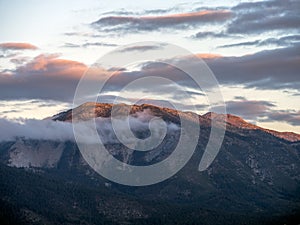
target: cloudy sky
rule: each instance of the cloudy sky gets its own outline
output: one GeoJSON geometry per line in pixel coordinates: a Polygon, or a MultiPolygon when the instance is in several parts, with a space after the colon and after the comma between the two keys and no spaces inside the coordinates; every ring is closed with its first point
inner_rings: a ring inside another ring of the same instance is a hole
{"type": "MultiPolygon", "coordinates": [[[[282,131],[292,131],[300,133],[300,4],[300,0],[276,0],[254,1],[243,0],[219,1],[184,1],[180,0],[168,1],[151,0],[136,2],[127,0],[109,1],[96,0],[76,1],[0,0],[1,21],[0,50],[0,117],[12,119],[17,118],[44,118],[71,107],[76,87],[83,74],[102,56],[127,44],[133,44],[125,51],[130,51],[134,55],[156,50],[157,46],[138,44],[134,47],[134,42],[164,42],[179,46],[200,57],[205,61],[217,79],[227,107],[227,112],[241,116],[247,120],[261,126],[282,131]]],[[[200,114],[215,108],[207,99],[204,91],[194,86],[192,81],[179,70],[166,64],[153,61],[144,61],[121,68],[104,68],[95,72],[98,77],[105,77],[109,72],[114,72],[100,98],[101,101],[110,102],[118,95],[124,103],[131,103],[141,99],[150,103],[164,105],[170,102],[180,104],[189,111],[194,104],[200,114]],[[167,77],[186,89],[189,97],[181,94],[175,85],[154,82],[132,87],[125,91],[121,91],[125,85],[137,79],[148,76],[167,77]]],[[[176,59],[191,67],[195,66],[189,61],[189,57],[181,56],[176,59]]],[[[120,58],[125,55],[124,51],[119,51],[120,58]]],[[[170,60],[160,55],[166,61],[170,60]]]]}

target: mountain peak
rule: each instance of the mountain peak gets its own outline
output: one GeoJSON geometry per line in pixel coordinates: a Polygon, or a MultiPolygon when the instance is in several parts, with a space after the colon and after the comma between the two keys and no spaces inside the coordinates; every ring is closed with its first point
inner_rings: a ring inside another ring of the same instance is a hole
{"type": "MultiPolygon", "coordinates": [[[[52,117],[53,120],[72,122],[72,116],[75,115],[77,121],[82,121],[87,120],[98,117],[104,117],[106,118],[111,116],[111,111],[113,107],[118,107],[118,111],[121,112],[127,107],[130,107],[130,114],[133,114],[137,112],[141,112],[149,108],[150,113],[154,116],[160,117],[167,121],[169,121],[178,124],[180,123],[179,112],[174,109],[168,108],[164,108],[150,104],[145,103],[140,105],[128,105],[123,103],[117,104],[105,103],[91,102],[87,102],[75,108],[58,114],[52,117]]],[[[236,129],[249,130],[260,130],[270,134],[276,137],[292,142],[300,141],[300,135],[292,132],[281,132],[263,128],[245,121],[244,119],[238,116],[230,114],[220,114],[213,112],[209,112],[201,116],[198,114],[200,123],[205,126],[210,126],[211,123],[211,119],[222,122],[226,118],[226,123],[227,129],[236,130],[236,129]]],[[[181,116],[189,120],[191,119],[191,112],[181,112],[181,116]]]]}

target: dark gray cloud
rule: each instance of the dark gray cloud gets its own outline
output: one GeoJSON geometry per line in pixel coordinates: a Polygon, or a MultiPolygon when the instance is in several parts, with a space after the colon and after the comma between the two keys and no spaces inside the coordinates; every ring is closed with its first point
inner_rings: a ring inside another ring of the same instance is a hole
{"type": "Polygon", "coordinates": [[[237,100],[246,100],[246,98],[242,96],[235,96],[234,99],[237,100]]]}
{"type": "Polygon", "coordinates": [[[281,36],[287,35],[286,37],[280,38],[269,38],[262,40],[245,41],[221,46],[224,47],[251,46],[262,46],[266,45],[287,46],[293,44],[293,42],[299,42],[300,18],[300,2],[297,0],[263,0],[265,1],[247,2],[243,2],[235,6],[230,9],[233,15],[230,21],[224,25],[223,31],[203,32],[199,32],[191,38],[203,39],[208,38],[225,38],[244,39],[243,35],[255,35],[263,33],[269,36],[275,34],[281,36]]]}
{"type": "Polygon", "coordinates": [[[269,122],[276,121],[283,121],[288,123],[289,124],[296,126],[300,126],[300,111],[288,110],[277,110],[279,111],[271,112],[267,115],[267,119],[264,121],[271,121],[269,122]]]}
{"type": "Polygon", "coordinates": [[[214,38],[226,38],[233,37],[229,35],[224,32],[218,32],[220,33],[214,32],[209,31],[207,32],[199,32],[194,35],[193,38],[199,39],[214,38]]]}
{"type": "Polygon", "coordinates": [[[285,93],[291,96],[300,96],[300,91],[298,90],[283,90],[283,93],[285,93]]]}
{"type": "MultiPolygon", "coordinates": [[[[75,61],[62,59],[58,58],[58,55],[40,55],[23,65],[18,66],[16,69],[7,73],[0,73],[0,100],[34,99],[55,100],[66,102],[72,102],[76,88],[79,81],[84,72],[87,70],[87,66],[81,63],[75,61]]],[[[102,72],[107,74],[116,71],[106,84],[103,93],[107,93],[111,91],[120,91],[124,86],[138,78],[150,76],[156,76],[161,77],[158,68],[162,72],[168,72],[165,76],[179,84],[181,82],[191,85],[186,80],[186,75],[174,67],[171,71],[164,67],[160,68],[155,64],[150,65],[146,65],[141,71],[135,71],[129,72],[122,68],[113,68],[106,70],[97,71],[97,79],[101,79],[102,72]]],[[[160,96],[171,95],[178,99],[182,98],[180,90],[175,86],[168,83],[156,83],[153,81],[149,87],[149,81],[145,83],[137,86],[131,91],[139,91],[160,96]]],[[[189,90],[188,94],[192,97],[198,95],[204,95],[200,92],[189,90]]]]}
{"type": "Polygon", "coordinates": [[[146,13],[146,15],[153,14],[164,14],[169,13],[176,10],[177,9],[179,8],[177,7],[172,7],[174,8],[162,9],[154,9],[146,10],[142,13],[145,15],[146,13]]]}
{"type": "MultiPolygon", "coordinates": [[[[296,46],[258,52],[254,54],[237,57],[208,57],[204,58],[210,68],[213,72],[220,84],[227,85],[241,85],[247,88],[253,88],[271,90],[285,89],[287,88],[296,90],[300,89],[299,73],[300,69],[299,59],[300,45],[294,45],[296,46]]],[[[183,87],[187,87],[199,90],[198,85],[186,74],[182,71],[169,65],[167,60],[166,63],[152,62],[143,63],[140,70],[132,71],[123,71],[111,77],[103,90],[107,92],[110,91],[118,91],[131,82],[139,78],[147,77],[151,76],[156,77],[163,77],[170,80],[183,87]]],[[[159,95],[169,93],[176,93],[176,87],[160,83],[156,84],[152,83],[150,87],[147,82],[134,87],[135,89],[130,91],[142,91],[144,92],[148,90],[159,95]]],[[[190,62],[189,57],[183,57],[179,59],[177,57],[175,60],[180,62],[192,69],[198,70],[198,64],[194,65],[190,62]]]]}
{"type": "Polygon", "coordinates": [[[277,106],[272,103],[267,101],[245,100],[241,100],[237,101],[230,101],[226,102],[226,107],[227,113],[233,114],[236,115],[240,115],[244,117],[242,118],[249,119],[256,119],[256,118],[265,116],[271,109],[271,108],[277,106]]]}
{"type": "Polygon", "coordinates": [[[119,10],[109,11],[105,12],[101,14],[102,16],[113,15],[127,16],[131,15],[135,15],[138,13],[131,11],[129,11],[123,8],[119,10]]]}
{"type": "Polygon", "coordinates": [[[241,84],[247,87],[252,87],[260,89],[271,89],[290,88],[298,90],[300,89],[299,73],[300,69],[299,59],[300,45],[296,45],[291,47],[262,51],[252,55],[247,55],[239,57],[223,57],[206,61],[214,73],[220,83],[225,84],[241,84]]]}
{"type": "MultiPolygon", "coordinates": [[[[296,46],[258,52],[254,54],[237,57],[208,57],[204,59],[216,77],[220,84],[231,85],[242,85],[246,87],[251,88],[275,90],[288,88],[298,90],[300,89],[300,83],[299,76],[300,66],[299,59],[300,45],[294,45],[296,46]]],[[[117,90],[134,80],[141,77],[152,76],[164,77],[172,80],[178,84],[187,87],[199,89],[184,72],[169,65],[164,63],[150,62],[144,64],[144,65],[140,71],[124,72],[121,75],[113,76],[108,83],[111,90],[117,90]]],[[[193,69],[193,68],[197,69],[197,65],[193,65],[188,58],[181,58],[183,64],[193,69]]]]}
{"type": "Polygon", "coordinates": [[[82,46],[79,44],[70,43],[66,43],[61,47],[72,48],[79,48],[82,46]]]}
{"type": "Polygon", "coordinates": [[[62,46],[68,48],[84,48],[91,47],[95,46],[95,47],[99,46],[104,47],[114,47],[118,46],[117,44],[101,42],[87,42],[83,44],[66,43],[62,46]]]}
{"type": "Polygon", "coordinates": [[[179,7],[170,7],[172,8],[160,9],[150,9],[142,11],[129,11],[123,8],[118,10],[110,11],[105,12],[100,15],[102,16],[106,16],[110,15],[115,16],[115,15],[122,16],[140,16],[144,15],[159,14],[164,14],[172,12],[179,9],[177,8],[179,7]]]}
{"type": "Polygon", "coordinates": [[[71,101],[73,98],[75,89],[80,78],[87,68],[87,66],[82,63],[70,60],[60,59],[59,60],[58,55],[39,55],[24,65],[19,66],[16,70],[6,73],[0,73],[0,99],[3,100],[30,99],[50,99],[62,101],[71,101]]]}
{"type": "Polygon", "coordinates": [[[14,57],[16,58],[11,58],[10,61],[11,62],[17,65],[21,65],[29,61],[29,57],[14,57]]]}
{"type": "Polygon", "coordinates": [[[82,45],[82,47],[99,46],[106,47],[115,47],[119,45],[110,43],[97,42],[88,42],[82,45]]]}
{"type": "Polygon", "coordinates": [[[277,30],[295,29],[299,31],[300,17],[300,2],[297,0],[273,0],[267,1],[251,2],[241,3],[231,9],[231,10],[235,12],[235,17],[227,27],[227,32],[230,33],[251,34],[255,34],[263,32],[267,32],[277,30]]]}
{"type": "Polygon", "coordinates": [[[219,48],[227,48],[232,47],[247,46],[256,46],[261,42],[258,40],[254,40],[256,41],[239,42],[240,43],[228,44],[220,46],[217,47],[219,48]]]}
{"type": "Polygon", "coordinates": [[[269,45],[282,46],[292,46],[300,43],[300,35],[291,35],[287,36],[284,36],[280,38],[269,38],[262,40],[249,41],[236,43],[232,44],[228,44],[220,46],[217,47],[222,48],[236,47],[251,46],[265,46],[269,45]]]}
{"type": "Polygon", "coordinates": [[[136,51],[140,51],[142,52],[151,50],[155,50],[160,49],[160,47],[155,45],[142,45],[140,46],[135,46],[124,48],[119,52],[123,52],[136,51]]]}
{"type": "MultiPolygon", "coordinates": [[[[273,103],[268,101],[248,100],[244,98],[239,99],[226,102],[227,113],[236,115],[240,116],[245,119],[255,123],[256,122],[283,122],[292,125],[296,126],[300,126],[300,111],[290,110],[279,110],[275,109],[276,105],[273,103]]],[[[214,108],[211,109],[214,110],[214,108]]]]}
{"type": "Polygon", "coordinates": [[[78,36],[82,34],[79,32],[65,32],[64,35],[69,36],[78,36]]]}
{"type": "Polygon", "coordinates": [[[144,104],[150,104],[155,105],[160,107],[173,108],[175,109],[175,106],[179,107],[186,110],[191,110],[195,108],[199,110],[207,109],[209,106],[205,104],[187,104],[179,102],[174,103],[176,102],[173,101],[174,99],[179,100],[175,97],[171,100],[161,99],[141,98],[125,98],[120,96],[112,95],[106,95],[106,94],[98,97],[97,101],[99,102],[112,103],[124,103],[132,105],[133,104],[139,104],[137,105],[144,104]],[[116,101],[117,98],[120,101],[116,101]]]}
{"type": "MultiPolygon", "coordinates": [[[[64,36],[73,37],[79,37],[94,38],[103,38],[107,37],[107,34],[101,34],[94,31],[95,32],[67,32],[63,33],[64,36]]],[[[71,42],[70,44],[72,44],[71,42]]]]}
{"type": "MultiPolygon", "coordinates": [[[[23,65],[18,66],[16,69],[7,73],[0,73],[0,100],[34,99],[55,100],[66,102],[72,102],[77,85],[83,73],[87,70],[87,66],[82,63],[70,60],[61,59],[56,55],[40,55],[23,65]]],[[[123,68],[111,68],[107,70],[102,70],[96,75],[101,79],[102,73],[108,73],[115,72],[108,81],[102,93],[107,93],[111,91],[120,91],[124,86],[138,78],[150,76],[156,76],[161,77],[160,71],[164,73],[167,72],[166,77],[178,83],[191,85],[187,80],[186,75],[176,68],[169,69],[164,67],[160,68],[155,64],[146,65],[142,70],[128,72],[123,68]]],[[[175,86],[168,83],[156,83],[153,81],[149,87],[149,81],[135,87],[130,91],[141,91],[147,94],[161,96],[172,95],[177,99],[183,99],[182,92],[175,86]]],[[[186,92],[192,97],[202,95],[202,92],[190,90],[186,92]]],[[[99,100],[105,100],[102,95],[99,100]]]]}
{"type": "MultiPolygon", "coordinates": [[[[208,57],[204,59],[214,73],[220,84],[227,85],[241,85],[251,88],[276,90],[288,88],[296,90],[300,89],[299,73],[300,69],[299,59],[300,45],[295,46],[259,52],[255,54],[238,57],[208,57]]],[[[18,66],[16,70],[0,73],[0,99],[5,100],[28,99],[50,99],[62,101],[72,101],[76,87],[80,78],[88,67],[82,63],[58,58],[58,55],[40,55],[23,65],[18,66]]],[[[166,63],[148,62],[143,64],[141,68],[135,71],[119,70],[110,78],[103,90],[104,92],[118,91],[131,82],[139,78],[151,76],[162,77],[169,79],[184,88],[188,87],[199,91],[199,87],[182,71],[167,64],[167,60],[166,63]]],[[[173,94],[174,98],[180,99],[181,95],[173,85],[159,83],[150,85],[146,82],[134,87],[134,91],[150,92],[159,96],[164,96],[173,94]]],[[[197,65],[192,65],[188,57],[184,57],[176,60],[180,60],[192,69],[197,69],[197,65]]],[[[197,93],[190,93],[193,98],[197,93]]],[[[102,73],[112,72],[108,69],[102,73]]]]}
{"type": "Polygon", "coordinates": [[[14,113],[23,112],[20,110],[6,110],[4,111],[0,111],[0,114],[7,114],[14,113]]]}
{"type": "MultiPolygon", "coordinates": [[[[281,32],[281,36],[287,30],[291,33],[299,34],[300,24],[300,2],[297,0],[265,0],[254,2],[243,2],[231,8],[225,6],[212,8],[204,7],[194,9],[190,12],[184,13],[177,13],[179,8],[175,7],[166,9],[153,9],[140,12],[130,12],[125,10],[113,11],[103,14],[99,20],[92,23],[93,27],[100,31],[122,33],[128,32],[151,31],[155,31],[168,28],[180,29],[197,28],[201,25],[207,23],[223,23],[224,27],[223,31],[202,31],[195,34],[192,38],[202,39],[207,38],[234,38],[240,35],[251,34],[259,34],[263,32],[281,32]]],[[[265,45],[259,39],[256,43],[251,44],[265,45]]],[[[284,45],[277,42],[276,45],[284,45]]]]}
{"type": "Polygon", "coordinates": [[[222,23],[227,20],[231,17],[231,12],[226,10],[209,10],[205,11],[183,13],[163,15],[151,16],[109,16],[100,18],[98,21],[92,23],[92,26],[99,30],[106,31],[132,32],[143,31],[156,31],[163,28],[169,28],[184,29],[193,27],[200,24],[209,23],[222,23]]]}
{"type": "MultiPolygon", "coordinates": [[[[145,63],[142,63],[142,68],[138,70],[134,71],[124,71],[121,73],[111,76],[102,90],[105,92],[112,91],[120,91],[124,87],[130,83],[140,78],[151,77],[162,77],[168,79],[185,88],[188,87],[196,89],[194,90],[199,90],[198,85],[186,74],[181,70],[165,63],[159,62],[149,62],[145,63]]],[[[177,87],[166,82],[165,83],[160,80],[154,80],[149,84],[149,80],[140,80],[139,85],[135,85],[133,91],[142,91],[145,93],[149,92],[159,95],[174,94],[178,94],[178,90],[179,91],[177,87]]]]}

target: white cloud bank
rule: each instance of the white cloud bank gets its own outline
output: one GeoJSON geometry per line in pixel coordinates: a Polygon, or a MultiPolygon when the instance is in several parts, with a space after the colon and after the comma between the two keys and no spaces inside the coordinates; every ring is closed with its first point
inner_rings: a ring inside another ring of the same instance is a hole
{"type": "MultiPolygon", "coordinates": [[[[143,136],[147,135],[141,139],[146,138],[150,135],[157,136],[161,135],[161,131],[166,129],[167,132],[178,130],[178,126],[172,123],[165,124],[161,119],[149,115],[148,112],[144,111],[133,115],[126,119],[119,119],[115,120],[115,126],[113,127],[110,118],[96,118],[96,126],[101,139],[104,144],[125,143],[130,144],[130,142],[136,142],[137,137],[128,136],[128,123],[130,128],[133,133],[142,132],[143,136]],[[116,130],[119,135],[119,140],[115,134],[116,130]],[[154,124],[149,121],[154,119],[154,124]]],[[[65,141],[75,141],[73,130],[72,123],[59,121],[47,120],[25,119],[10,120],[5,118],[0,118],[0,142],[5,141],[13,141],[19,138],[37,140],[48,140],[64,142],[65,141]]],[[[89,143],[94,143],[99,140],[91,140],[88,135],[90,128],[83,123],[81,133],[87,137],[86,140],[89,143]]]]}

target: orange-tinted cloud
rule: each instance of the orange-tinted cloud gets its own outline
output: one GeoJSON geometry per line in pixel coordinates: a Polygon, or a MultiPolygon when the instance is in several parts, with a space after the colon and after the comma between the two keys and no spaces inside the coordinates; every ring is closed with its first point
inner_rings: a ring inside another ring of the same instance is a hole
{"type": "Polygon", "coordinates": [[[192,59],[196,57],[200,59],[202,59],[206,61],[211,60],[223,58],[225,56],[219,55],[221,54],[209,53],[196,53],[198,54],[193,54],[177,58],[180,60],[185,61],[192,59]]]}
{"type": "Polygon", "coordinates": [[[42,54],[33,59],[33,60],[25,65],[18,68],[16,72],[18,73],[16,74],[41,74],[45,76],[52,76],[80,78],[85,71],[86,71],[87,67],[85,64],[75,61],[63,59],[58,58],[58,54],[52,54],[48,55],[42,54]]]}
{"type": "MultiPolygon", "coordinates": [[[[203,11],[193,12],[186,13],[172,14],[168,15],[156,16],[146,16],[140,17],[140,19],[147,20],[154,20],[158,21],[158,20],[162,21],[164,20],[168,21],[169,20],[176,19],[177,22],[187,22],[190,20],[200,19],[202,17],[214,16],[216,18],[220,16],[230,16],[231,14],[231,12],[227,10],[207,10],[203,11]]],[[[213,20],[213,17],[209,18],[213,20]]]]}
{"type": "Polygon", "coordinates": [[[27,43],[20,43],[14,42],[10,42],[8,43],[1,43],[0,45],[0,49],[7,50],[35,50],[39,48],[31,44],[27,43]]]}
{"type": "Polygon", "coordinates": [[[199,53],[195,55],[198,57],[204,59],[214,59],[223,57],[223,56],[219,54],[207,53],[199,53]]]}
{"type": "MultiPolygon", "coordinates": [[[[88,66],[83,63],[71,60],[61,59],[58,54],[41,54],[34,58],[30,61],[17,67],[14,71],[5,72],[0,72],[0,99],[48,99],[71,102],[73,99],[76,88],[79,81],[87,70],[88,66]]],[[[117,71],[104,70],[106,69],[98,67],[89,70],[89,76],[85,79],[91,81],[91,85],[95,83],[95,79],[105,79],[107,75],[121,73],[117,71]]]]}
{"type": "Polygon", "coordinates": [[[54,54],[41,54],[24,65],[17,67],[17,69],[8,73],[0,73],[0,93],[1,99],[50,99],[62,101],[71,101],[73,98],[75,90],[79,80],[88,67],[82,63],[70,60],[57,58],[60,55],[54,54]]]}

